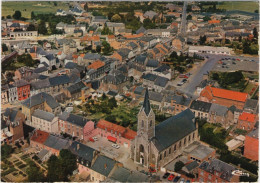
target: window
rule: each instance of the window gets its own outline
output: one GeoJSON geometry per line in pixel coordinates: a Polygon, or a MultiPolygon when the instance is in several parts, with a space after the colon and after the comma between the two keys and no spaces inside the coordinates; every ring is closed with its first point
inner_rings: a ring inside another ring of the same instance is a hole
{"type": "Polygon", "coordinates": [[[176,144],[174,147],[174,153],[176,150],[176,144]]]}
{"type": "Polygon", "coordinates": [[[189,134],[188,140],[190,143],[190,136],[189,134]]]}
{"type": "Polygon", "coordinates": [[[184,146],[186,143],[186,137],[184,140],[184,146]]]}
{"type": "Polygon", "coordinates": [[[142,119],[142,129],[144,126],[144,121],[142,119]]]}
{"type": "Polygon", "coordinates": [[[150,122],[150,127],[152,127],[152,119],[150,122]]]}
{"type": "Polygon", "coordinates": [[[160,160],[162,160],[162,154],[160,154],[160,160]]]}
{"type": "Polygon", "coordinates": [[[169,154],[171,154],[171,148],[169,148],[169,154]]]}
{"type": "Polygon", "coordinates": [[[166,150],[164,153],[164,157],[166,157],[166,150]]]}
{"type": "Polygon", "coordinates": [[[180,148],[182,145],[180,140],[179,145],[180,148]]]}
{"type": "Polygon", "coordinates": [[[195,133],[193,133],[193,141],[195,137],[195,133]]]}

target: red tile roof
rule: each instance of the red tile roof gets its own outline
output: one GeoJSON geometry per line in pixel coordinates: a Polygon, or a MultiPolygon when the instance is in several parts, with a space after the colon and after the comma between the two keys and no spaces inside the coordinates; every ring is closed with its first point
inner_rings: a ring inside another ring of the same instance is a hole
{"type": "Polygon", "coordinates": [[[251,122],[255,122],[256,116],[257,115],[253,114],[244,112],[239,116],[239,120],[241,120],[251,122]]]}
{"type": "Polygon", "coordinates": [[[110,39],[114,39],[116,37],[113,35],[108,35],[107,38],[110,39]]]}
{"type": "Polygon", "coordinates": [[[131,140],[134,139],[137,134],[136,132],[132,130],[127,128],[125,133],[123,135],[124,137],[131,140]]]}
{"type": "Polygon", "coordinates": [[[97,125],[97,127],[105,130],[106,127],[107,131],[111,131],[111,130],[119,132],[121,134],[123,134],[124,133],[126,129],[123,127],[119,125],[114,124],[111,122],[107,121],[103,119],[99,120],[99,121],[97,125]]]}
{"type": "Polygon", "coordinates": [[[213,24],[220,23],[220,20],[209,20],[208,22],[209,24],[213,24]]]}
{"type": "Polygon", "coordinates": [[[138,38],[143,36],[145,34],[143,33],[138,33],[140,34],[128,35],[123,36],[128,39],[133,38],[138,38]]]}
{"type": "Polygon", "coordinates": [[[238,92],[224,89],[216,88],[210,86],[206,86],[204,90],[201,92],[201,96],[202,96],[206,97],[211,100],[214,97],[222,98],[236,101],[245,102],[247,98],[248,94],[246,93],[238,92]]]}
{"type": "Polygon", "coordinates": [[[89,64],[88,69],[97,69],[105,65],[105,63],[99,60],[96,60],[98,61],[94,61],[90,66],[89,64]]]}
{"type": "Polygon", "coordinates": [[[42,144],[46,141],[49,136],[49,133],[39,130],[37,130],[33,135],[31,138],[31,142],[32,141],[42,144]]]}

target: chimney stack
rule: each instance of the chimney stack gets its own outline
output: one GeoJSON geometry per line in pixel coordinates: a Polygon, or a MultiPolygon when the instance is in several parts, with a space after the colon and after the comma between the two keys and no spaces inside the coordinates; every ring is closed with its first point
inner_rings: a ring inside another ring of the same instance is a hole
{"type": "Polygon", "coordinates": [[[80,146],[79,142],[77,145],[77,150],[79,150],[80,146]]]}
{"type": "Polygon", "coordinates": [[[107,169],[107,164],[104,164],[104,168],[107,169]]]}

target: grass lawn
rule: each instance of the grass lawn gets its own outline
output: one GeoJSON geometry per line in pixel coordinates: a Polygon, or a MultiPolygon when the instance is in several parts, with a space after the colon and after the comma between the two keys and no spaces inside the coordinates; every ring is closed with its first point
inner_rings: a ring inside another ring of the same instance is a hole
{"type": "Polygon", "coordinates": [[[56,13],[57,9],[59,9],[68,10],[69,8],[68,2],[56,2],[58,6],[54,6],[54,3],[49,1],[48,2],[42,1],[41,2],[37,1],[26,1],[28,2],[20,1],[22,2],[17,1],[15,2],[2,2],[2,16],[13,15],[16,10],[17,10],[21,11],[22,17],[29,18],[31,18],[31,13],[33,10],[35,14],[39,14],[56,13]]]}
{"type": "Polygon", "coordinates": [[[255,85],[249,82],[247,86],[244,90],[243,92],[248,93],[252,92],[251,91],[255,86],[255,85]]]}
{"type": "Polygon", "coordinates": [[[260,3],[251,1],[247,2],[244,2],[240,1],[242,2],[236,1],[238,2],[223,2],[223,4],[217,5],[217,8],[222,9],[226,9],[227,11],[234,10],[238,10],[250,12],[253,12],[259,8],[259,4],[260,3]]]}

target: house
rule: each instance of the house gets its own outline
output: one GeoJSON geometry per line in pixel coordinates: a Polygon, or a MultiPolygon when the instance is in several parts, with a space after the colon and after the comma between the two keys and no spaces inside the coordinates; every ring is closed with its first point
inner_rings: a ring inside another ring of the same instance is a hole
{"type": "Polygon", "coordinates": [[[157,109],[161,110],[163,104],[162,100],[163,102],[163,97],[164,97],[161,93],[157,92],[155,92],[151,91],[150,93],[149,91],[149,97],[151,105],[157,109]]]}
{"type": "Polygon", "coordinates": [[[15,109],[7,108],[3,114],[1,116],[1,144],[4,143],[13,144],[17,141],[23,140],[24,139],[24,135],[23,124],[25,121],[25,115],[20,111],[15,109]]]}
{"type": "Polygon", "coordinates": [[[247,99],[245,104],[244,107],[243,111],[250,113],[256,114],[258,113],[257,111],[259,106],[258,102],[259,104],[258,100],[251,99],[247,99]]]}
{"type": "Polygon", "coordinates": [[[153,59],[149,59],[146,64],[146,70],[147,72],[155,70],[159,65],[159,62],[158,61],[153,59]]]}
{"type": "Polygon", "coordinates": [[[100,87],[101,87],[103,91],[115,90],[119,90],[117,91],[121,92],[123,91],[123,87],[129,84],[129,80],[121,71],[115,70],[111,70],[108,74],[101,79],[100,87]]]}
{"type": "Polygon", "coordinates": [[[216,88],[210,86],[206,86],[204,90],[200,93],[200,97],[197,99],[202,101],[214,103],[230,107],[233,105],[237,108],[242,110],[248,97],[248,94],[246,93],[238,92],[224,89],[216,88]]]}
{"type": "Polygon", "coordinates": [[[131,49],[125,48],[121,48],[116,51],[115,50],[114,54],[110,57],[113,58],[117,59],[122,62],[124,61],[127,61],[135,56],[133,52],[134,51],[129,50],[131,49]]]}
{"type": "Polygon", "coordinates": [[[257,117],[255,114],[247,113],[248,112],[243,112],[239,117],[238,119],[237,128],[240,129],[244,130],[249,131],[253,130],[256,123],[257,117]]]}
{"type": "Polygon", "coordinates": [[[66,112],[63,112],[59,117],[58,124],[58,128],[60,133],[65,133],[70,135],[73,137],[75,137],[80,140],[88,140],[89,136],[91,136],[93,132],[94,128],[94,122],[91,121],[83,117],[66,112]]]}
{"type": "Polygon", "coordinates": [[[65,89],[62,90],[65,95],[66,95],[66,97],[70,99],[70,101],[78,100],[81,96],[82,92],[86,86],[83,82],[79,81],[81,82],[78,82],[74,84],[73,84],[65,89]]]}
{"type": "Polygon", "coordinates": [[[156,16],[158,15],[156,12],[152,11],[146,11],[143,16],[145,18],[149,18],[151,20],[156,16]]]}
{"type": "Polygon", "coordinates": [[[15,74],[15,79],[19,80],[23,79],[28,76],[32,75],[33,71],[31,68],[27,67],[22,67],[20,68],[19,68],[15,71],[14,76],[15,74]]]}
{"type": "Polygon", "coordinates": [[[160,92],[165,89],[168,83],[169,79],[164,77],[159,76],[158,75],[156,79],[155,79],[153,88],[156,92],[160,92]]]}
{"type": "Polygon", "coordinates": [[[28,124],[36,129],[50,133],[58,133],[58,117],[54,117],[56,116],[52,113],[48,112],[38,109],[37,109],[33,112],[32,117],[32,119],[30,124],[28,124]]]}
{"type": "Polygon", "coordinates": [[[169,80],[173,79],[172,78],[171,68],[167,65],[164,64],[160,66],[151,72],[154,74],[165,78],[167,78],[169,80]]]}
{"type": "Polygon", "coordinates": [[[96,182],[100,182],[104,181],[115,168],[115,166],[118,162],[105,156],[101,155],[99,155],[93,164],[91,168],[91,174],[90,172],[91,180],[91,181],[96,182]]]}
{"type": "Polygon", "coordinates": [[[197,100],[193,100],[195,101],[192,101],[190,106],[190,110],[194,113],[195,117],[199,117],[197,118],[208,120],[209,118],[209,112],[212,104],[210,103],[197,100]]]}
{"type": "Polygon", "coordinates": [[[2,85],[1,88],[1,104],[3,105],[8,103],[9,101],[8,92],[9,86],[7,83],[6,85],[2,85]]]}
{"type": "Polygon", "coordinates": [[[125,29],[125,24],[123,23],[107,22],[106,24],[109,29],[113,34],[118,35],[119,34],[119,30],[121,29],[125,29]]]}
{"type": "Polygon", "coordinates": [[[57,115],[60,114],[61,110],[61,106],[56,102],[52,96],[46,93],[42,92],[41,93],[34,95],[22,102],[22,113],[25,114],[27,120],[31,121],[31,117],[34,111],[34,110],[38,109],[53,113],[53,114],[57,115]]]}
{"type": "Polygon", "coordinates": [[[21,101],[27,99],[30,95],[30,83],[26,82],[28,81],[22,80],[17,80],[13,85],[16,87],[17,91],[17,96],[19,101],[21,101]]]}
{"type": "Polygon", "coordinates": [[[257,128],[255,129],[248,134],[246,135],[244,145],[244,155],[245,157],[254,161],[258,161],[259,149],[259,129],[257,128]]]}
{"type": "Polygon", "coordinates": [[[8,88],[8,99],[9,103],[12,103],[18,100],[17,87],[15,85],[11,84],[5,86],[8,88]]]}
{"type": "Polygon", "coordinates": [[[99,152],[92,148],[86,145],[76,141],[73,141],[71,145],[70,144],[69,149],[77,158],[77,162],[79,174],[87,174],[86,180],[87,182],[90,178],[91,168],[99,153],[99,152]]]}
{"type": "Polygon", "coordinates": [[[168,113],[175,115],[185,110],[189,107],[191,103],[191,99],[187,98],[183,96],[175,95],[167,95],[164,100],[163,109],[165,111],[168,113]]]}
{"type": "Polygon", "coordinates": [[[81,65],[87,66],[91,63],[95,61],[100,59],[101,57],[101,55],[96,53],[86,53],[83,58],[83,59],[78,61],[78,64],[81,65]]]}
{"type": "Polygon", "coordinates": [[[171,30],[169,29],[147,29],[145,32],[146,35],[151,36],[155,36],[166,37],[170,37],[171,33],[171,30]]]}
{"type": "Polygon", "coordinates": [[[202,182],[210,182],[208,181],[217,182],[215,181],[222,182],[239,182],[239,177],[238,175],[234,175],[231,173],[237,169],[231,165],[226,163],[222,161],[217,159],[214,159],[210,161],[205,161],[199,166],[198,171],[198,176],[197,181],[202,182]]]}

